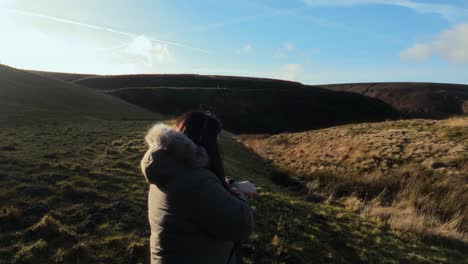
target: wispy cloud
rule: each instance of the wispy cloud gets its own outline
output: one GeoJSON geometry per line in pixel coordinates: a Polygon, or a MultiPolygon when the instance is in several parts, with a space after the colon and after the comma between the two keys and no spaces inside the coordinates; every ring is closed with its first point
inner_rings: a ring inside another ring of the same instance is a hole
{"type": "Polygon", "coordinates": [[[459,24],[446,31],[439,34],[432,42],[426,43],[417,43],[412,47],[405,50],[400,53],[400,57],[403,59],[414,59],[419,61],[423,61],[435,55],[440,55],[445,61],[453,63],[468,63],[468,24],[459,24]]]}
{"type": "Polygon", "coordinates": [[[445,18],[450,20],[454,19],[463,15],[466,10],[452,5],[440,3],[434,3],[422,2],[411,0],[301,0],[306,4],[310,6],[345,6],[368,5],[384,5],[397,6],[406,8],[411,9],[419,13],[432,13],[437,14],[445,18]]]}
{"type": "MultiPolygon", "coordinates": [[[[121,35],[132,38],[132,39],[138,37],[138,34],[136,34],[107,27],[97,25],[89,24],[63,18],[56,17],[33,12],[26,11],[17,9],[12,9],[6,8],[5,11],[16,14],[26,16],[38,18],[65,24],[73,25],[95,30],[121,35]]],[[[165,40],[154,38],[148,38],[150,41],[162,44],[170,45],[197,51],[206,53],[210,52],[201,48],[195,47],[182,43],[165,40]]]]}
{"type": "Polygon", "coordinates": [[[248,43],[244,45],[239,49],[237,51],[238,54],[247,54],[252,52],[253,50],[254,49],[252,44],[248,43]]]}
{"type": "Polygon", "coordinates": [[[202,25],[193,26],[191,30],[200,32],[204,31],[220,29],[228,26],[232,26],[246,23],[258,20],[259,19],[263,19],[280,16],[290,15],[302,9],[302,6],[294,8],[288,9],[284,9],[274,8],[267,5],[262,4],[255,1],[249,1],[248,5],[257,10],[258,10],[255,15],[249,15],[231,18],[226,20],[218,21],[202,25]]]}
{"type": "Polygon", "coordinates": [[[291,52],[295,49],[295,48],[294,44],[290,42],[285,42],[279,49],[278,48],[274,54],[274,57],[280,59],[285,59],[289,57],[291,52]]]}
{"type": "MultiPolygon", "coordinates": [[[[344,23],[335,20],[331,20],[316,16],[307,15],[303,13],[304,9],[303,5],[287,9],[278,8],[254,1],[249,1],[248,4],[253,8],[257,10],[258,15],[239,17],[204,25],[193,26],[192,30],[201,32],[205,31],[221,29],[227,26],[232,26],[247,23],[251,23],[254,21],[273,17],[288,16],[295,18],[299,18],[323,27],[364,34],[372,35],[373,37],[380,38],[386,41],[399,42],[404,42],[401,40],[397,39],[392,35],[388,35],[363,29],[354,28],[344,23]]],[[[275,58],[284,58],[289,57],[279,50],[275,54],[275,58]]],[[[349,2],[353,2],[353,0],[349,0],[349,2]]],[[[324,3],[327,1],[320,1],[324,3]]],[[[348,2],[347,0],[342,2],[348,2]]]]}

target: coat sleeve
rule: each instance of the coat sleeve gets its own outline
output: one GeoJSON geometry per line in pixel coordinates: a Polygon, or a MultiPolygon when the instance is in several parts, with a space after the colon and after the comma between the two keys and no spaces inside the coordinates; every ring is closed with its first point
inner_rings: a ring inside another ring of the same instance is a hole
{"type": "Polygon", "coordinates": [[[189,198],[191,201],[190,219],[217,240],[226,241],[239,241],[247,239],[253,228],[254,224],[253,212],[245,196],[236,197],[225,189],[218,178],[213,173],[206,171],[207,177],[203,177],[196,188],[190,191],[189,198]]]}
{"type": "Polygon", "coordinates": [[[153,154],[151,150],[147,150],[145,154],[141,160],[140,164],[141,170],[148,183],[151,183],[151,179],[147,176],[150,175],[151,175],[150,170],[153,161],[152,154],[153,154]]]}

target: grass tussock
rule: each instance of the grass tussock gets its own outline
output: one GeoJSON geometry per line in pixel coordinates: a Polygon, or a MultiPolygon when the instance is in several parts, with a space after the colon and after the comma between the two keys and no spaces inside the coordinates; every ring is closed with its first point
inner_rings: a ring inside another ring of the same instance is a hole
{"type": "MultiPolygon", "coordinates": [[[[429,170],[421,165],[409,164],[385,173],[374,171],[355,175],[343,174],[327,171],[322,171],[304,175],[298,175],[286,169],[280,170],[272,175],[278,179],[274,181],[292,185],[297,190],[297,181],[302,182],[303,191],[314,200],[320,197],[329,202],[342,204],[348,209],[368,215],[375,216],[388,223],[395,229],[420,233],[426,236],[460,244],[468,243],[468,206],[466,202],[468,198],[468,174],[461,174],[449,177],[445,174],[429,170]]],[[[460,160],[459,169],[466,170],[466,159],[460,160]]]]}

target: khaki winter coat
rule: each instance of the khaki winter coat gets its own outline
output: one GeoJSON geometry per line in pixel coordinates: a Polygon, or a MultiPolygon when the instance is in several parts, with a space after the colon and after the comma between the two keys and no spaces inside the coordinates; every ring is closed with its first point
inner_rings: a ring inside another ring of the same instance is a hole
{"type": "Polygon", "coordinates": [[[233,248],[234,242],[246,239],[252,230],[254,223],[252,211],[245,196],[236,197],[224,189],[219,178],[208,169],[209,158],[204,148],[197,145],[185,135],[160,122],[150,130],[145,138],[149,148],[141,162],[142,171],[150,185],[148,200],[148,215],[151,228],[150,246],[151,250],[151,263],[195,263],[214,264],[237,263],[237,255],[233,248]]]}

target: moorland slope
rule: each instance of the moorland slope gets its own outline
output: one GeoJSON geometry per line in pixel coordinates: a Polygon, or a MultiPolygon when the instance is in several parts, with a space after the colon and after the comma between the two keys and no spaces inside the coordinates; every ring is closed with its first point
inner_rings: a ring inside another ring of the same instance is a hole
{"type": "Polygon", "coordinates": [[[91,76],[95,76],[94,74],[90,74],[70,73],[52,72],[44,71],[28,70],[28,72],[38,75],[60,80],[68,82],[72,82],[77,80],[80,79],[91,76]]]}
{"type": "Polygon", "coordinates": [[[223,121],[227,130],[238,133],[275,133],[287,131],[291,132],[332,126],[347,123],[380,121],[402,117],[400,113],[385,103],[379,100],[347,92],[336,92],[318,87],[308,88],[298,82],[244,77],[162,74],[155,75],[92,76],[77,80],[75,83],[100,90],[156,112],[168,115],[177,115],[188,110],[201,108],[214,111],[223,121]]]}
{"type": "Polygon", "coordinates": [[[114,90],[119,88],[158,87],[176,87],[221,88],[252,89],[299,89],[304,86],[300,83],[296,82],[262,78],[247,77],[227,76],[209,75],[187,74],[142,74],[140,75],[120,75],[98,76],[91,76],[76,80],[75,83],[88,87],[103,90],[114,90]]]}
{"type": "MultiPolygon", "coordinates": [[[[188,74],[161,74],[105,76],[46,72],[36,72],[44,75],[67,81],[73,81],[84,86],[107,91],[123,88],[132,88],[149,87],[156,88],[160,87],[195,88],[208,88],[243,89],[247,90],[254,89],[280,89],[295,90],[304,88],[321,89],[350,92],[381,100],[408,117],[413,118],[444,118],[456,115],[464,115],[468,113],[468,85],[437,83],[408,83],[398,82],[376,83],[359,83],[312,85],[306,85],[296,82],[269,79],[228,76],[219,76],[188,74]]],[[[135,97],[139,97],[142,91],[128,91],[117,93],[117,96],[136,101],[135,97]]],[[[355,105],[363,102],[356,102],[355,105]]],[[[144,95],[151,96],[149,93],[144,95]]]]}
{"type": "Polygon", "coordinates": [[[243,142],[261,156],[271,161],[280,169],[276,177],[293,182],[295,178],[314,199],[320,198],[349,205],[356,211],[380,217],[396,228],[415,231],[430,236],[442,237],[447,240],[458,241],[465,245],[468,241],[468,193],[467,189],[468,175],[468,117],[438,121],[432,120],[409,120],[356,124],[299,133],[257,136],[247,135],[241,136],[243,142]]]}
{"type": "Polygon", "coordinates": [[[0,64],[0,112],[2,112],[1,119],[10,118],[18,118],[22,116],[58,114],[63,117],[66,116],[90,116],[121,119],[124,118],[153,118],[155,114],[117,98],[86,87],[38,75],[6,66],[0,64]]]}
{"type": "Polygon", "coordinates": [[[409,117],[418,118],[445,118],[457,115],[464,115],[468,114],[468,85],[436,83],[355,83],[353,84],[339,84],[321,85],[321,87],[336,91],[344,91],[351,92],[379,99],[387,103],[403,113],[407,114],[409,117]]]}

